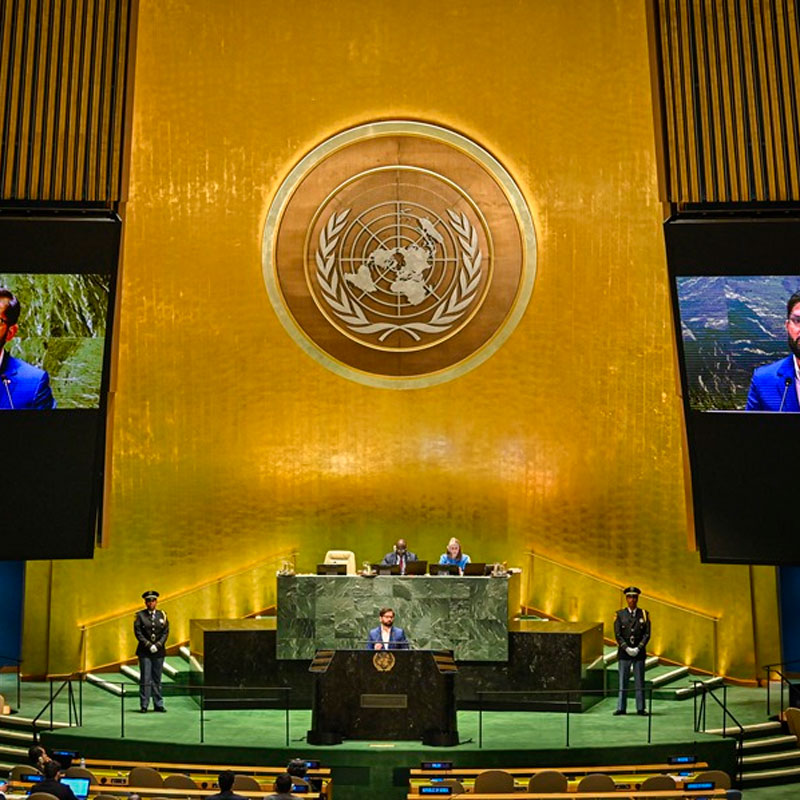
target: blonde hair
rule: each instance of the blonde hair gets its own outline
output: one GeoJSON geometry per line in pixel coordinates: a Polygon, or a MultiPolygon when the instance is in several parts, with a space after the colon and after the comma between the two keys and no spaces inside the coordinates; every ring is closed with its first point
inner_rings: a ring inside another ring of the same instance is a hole
{"type": "Polygon", "coordinates": [[[450,546],[454,545],[458,545],[458,558],[461,558],[462,554],[461,544],[458,538],[452,537],[449,541],[446,549],[449,553],[450,546]]]}

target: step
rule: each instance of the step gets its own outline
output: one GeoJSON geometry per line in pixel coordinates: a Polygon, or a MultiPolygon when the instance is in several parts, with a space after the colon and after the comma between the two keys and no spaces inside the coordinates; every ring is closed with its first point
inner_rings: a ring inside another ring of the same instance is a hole
{"type": "Polygon", "coordinates": [[[651,679],[651,683],[654,688],[658,688],[688,675],[690,669],[686,666],[681,666],[656,676],[651,679]]]}
{"type": "Polygon", "coordinates": [[[658,656],[650,656],[645,659],[645,670],[649,670],[659,666],[660,662],[658,656]]]}
{"type": "Polygon", "coordinates": [[[129,678],[133,681],[138,685],[140,681],[140,671],[131,665],[123,664],[120,668],[120,672],[125,676],[129,678]]]}
{"type": "MultiPolygon", "coordinates": [[[[0,717],[0,727],[14,726],[27,728],[32,730],[33,722],[33,718],[24,717],[17,715],[7,715],[0,717]]],[[[53,721],[52,726],[54,728],[64,728],[69,727],[69,722],[53,721]]]]}
{"type": "Polygon", "coordinates": [[[175,678],[180,671],[170,664],[165,661],[163,665],[163,673],[171,678],[175,678]]]}
{"type": "Polygon", "coordinates": [[[743,767],[748,767],[761,765],[765,766],[775,762],[788,762],[800,759],[800,748],[794,748],[792,749],[758,755],[750,755],[742,757],[742,763],[743,767]]]}
{"type": "Polygon", "coordinates": [[[28,742],[30,747],[34,742],[34,735],[32,729],[29,731],[22,731],[10,730],[6,728],[0,727],[0,739],[5,740],[9,740],[20,742],[28,742]]]}
{"type": "Polygon", "coordinates": [[[675,695],[676,699],[687,699],[692,697],[696,694],[702,693],[704,689],[712,689],[720,687],[724,684],[724,678],[721,676],[716,676],[703,681],[675,691],[675,695]]]}
{"type": "Polygon", "coordinates": [[[181,645],[178,652],[183,659],[188,662],[191,658],[191,652],[188,646],[184,645],[181,645]]]}
{"type": "Polygon", "coordinates": [[[742,773],[740,780],[743,785],[751,785],[762,782],[779,783],[791,783],[800,780],[800,766],[796,767],[787,767],[768,770],[742,773]]]}
{"type": "MultiPolygon", "coordinates": [[[[769,721],[767,722],[744,725],[743,730],[745,737],[750,736],[755,737],[770,733],[777,733],[783,730],[782,724],[777,721],[769,721]]],[[[725,730],[725,735],[732,736],[738,735],[739,730],[733,726],[727,726],[725,730]]],[[[723,735],[723,728],[717,728],[715,729],[706,729],[705,733],[715,735],[723,735]]]]}
{"type": "Polygon", "coordinates": [[[785,735],[747,740],[742,743],[742,750],[744,751],[760,749],[777,748],[797,747],[797,737],[790,734],[785,735]]]}
{"type": "Polygon", "coordinates": [[[123,690],[117,683],[113,683],[106,680],[100,676],[93,673],[86,673],[86,681],[91,684],[108,692],[117,696],[121,696],[123,690]]]}
{"type": "Polygon", "coordinates": [[[613,650],[604,654],[603,659],[607,665],[611,664],[616,662],[618,658],[618,653],[617,648],[613,650]]]}

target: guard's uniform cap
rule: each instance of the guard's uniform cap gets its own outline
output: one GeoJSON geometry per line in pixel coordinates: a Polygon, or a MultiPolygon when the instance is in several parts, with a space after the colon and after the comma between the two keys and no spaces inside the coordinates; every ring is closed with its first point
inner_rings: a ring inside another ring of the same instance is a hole
{"type": "Polygon", "coordinates": [[[637,587],[633,586],[629,586],[623,590],[624,596],[637,596],[637,597],[641,594],[641,590],[637,587]]]}
{"type": "Polygon", "coordinates": [[[150,590],[143,593],[142,597],[144,600],[155,599],[159,597],[159,593],[154,590],[150,590]]]}

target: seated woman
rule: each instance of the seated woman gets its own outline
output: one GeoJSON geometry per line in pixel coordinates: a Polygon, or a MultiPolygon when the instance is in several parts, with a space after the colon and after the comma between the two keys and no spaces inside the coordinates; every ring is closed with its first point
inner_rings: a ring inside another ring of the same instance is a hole
{"type": "Polygon", "coordinates": [[[448,543],[445,553],[440,556],[439,564],[446,565],[457,565],[460,573],[463,574],[464,568],[470,561],[470,557],[462,552],[460,541],[453,536],[448,543]]]}

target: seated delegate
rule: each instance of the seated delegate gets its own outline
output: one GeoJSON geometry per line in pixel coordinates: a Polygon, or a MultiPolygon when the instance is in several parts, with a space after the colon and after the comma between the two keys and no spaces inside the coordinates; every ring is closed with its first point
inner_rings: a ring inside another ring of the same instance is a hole
{"type": "Polygon", "coordinates": [[[457,565],[460,573],[463,574],[464,568],[470,561],[470,557],[462,552],[460,541],[453,536],[448,543],[445,553],[440,556],[439,564],[444,565],[457,565]]]}

